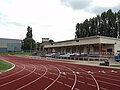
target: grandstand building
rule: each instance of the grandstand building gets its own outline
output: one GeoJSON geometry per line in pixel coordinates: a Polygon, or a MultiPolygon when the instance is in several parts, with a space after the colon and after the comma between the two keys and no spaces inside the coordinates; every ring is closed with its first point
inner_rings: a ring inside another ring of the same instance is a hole
{"type": "Polygon", "coordinates": [[[0,38],[0,52],[17,52],[21,51],[22,40],[16,39],[12,39],[0,38]]]}
{"type": "Polygon", "coordinates": [[[91,56],[103,55],[108,56],[113,55],[111,56],[118,54],[116,53],[120,52],[120,39],[116,38],[107,37],[103,36],[92,36],[90,37],[78,38],[70,40],[56,42],[50,43],[46,43],[44,46],[44,50],[48,53],[61,53],[59,54],[74,53],[85,54],[91,56]]]}

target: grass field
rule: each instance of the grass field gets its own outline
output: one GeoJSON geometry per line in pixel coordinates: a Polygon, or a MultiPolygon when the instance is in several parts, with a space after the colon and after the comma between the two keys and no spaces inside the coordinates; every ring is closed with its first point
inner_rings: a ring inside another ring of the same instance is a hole
{"type": "Polygon", "coordinates": [[[2,60],[0,60],[0,72],[10,69],[13,65],[6,62],[2,60]]]}
{"type": "Polygon", "coordinates": [[[109,65],[112,67],[116,67],[120,68],[120,65],[109,65]]]}
{"type": "Polygon", "coordinates": [[[0,55],[32,55],[32,52],[0,52],[0,55]]]}

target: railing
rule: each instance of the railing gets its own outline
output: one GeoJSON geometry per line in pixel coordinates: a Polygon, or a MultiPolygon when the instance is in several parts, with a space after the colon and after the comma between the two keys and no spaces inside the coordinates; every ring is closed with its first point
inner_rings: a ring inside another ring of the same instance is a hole
{"type": "MultiPolygon", "coordinates": [[[[100,52],[102,56],[103,55],[114,55],[114,52],[100,52]]],[[[99,55],[99,52],[90,52],[91,56],[92,54],[95,55],[99,55]]]]}

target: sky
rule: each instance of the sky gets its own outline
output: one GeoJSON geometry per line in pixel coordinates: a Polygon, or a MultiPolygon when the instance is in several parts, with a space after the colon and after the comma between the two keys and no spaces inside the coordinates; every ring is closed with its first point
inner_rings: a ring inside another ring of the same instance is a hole
{"type": "Polygon", "coordinates": [[[108,9],[112,9],[114,12],[118,12],[119,9],[120,11],[120,0],[0,0],[0,38],[22,39],[23,39],[26,37],[27,29],[28,26],[32,27],[33,37],[33,39],[37,42],[41,42],[42,38],[49,38],[55,41],[61,41],[73,39],[75,38],[75,27],[78,22],[81,23],[86,19],[92,18],[101,13],[108,10],[108,9]]]}

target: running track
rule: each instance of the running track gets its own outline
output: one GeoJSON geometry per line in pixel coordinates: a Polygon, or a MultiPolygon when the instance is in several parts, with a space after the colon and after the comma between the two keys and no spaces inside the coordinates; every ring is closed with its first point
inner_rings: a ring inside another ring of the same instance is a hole
{"type": "Polygon", "coordinates": [[[0,74],[0,90],[120,90],[120,69],[116,69],[100,67],[83,65],[75,64],[74,64],[71,62],[56,60],[51,60],[43,59],[39,57],[25,57],[7,56],[1,56],[0,58],[8,61],[15,64],[15,68],[7,72],[0,74]]]}

